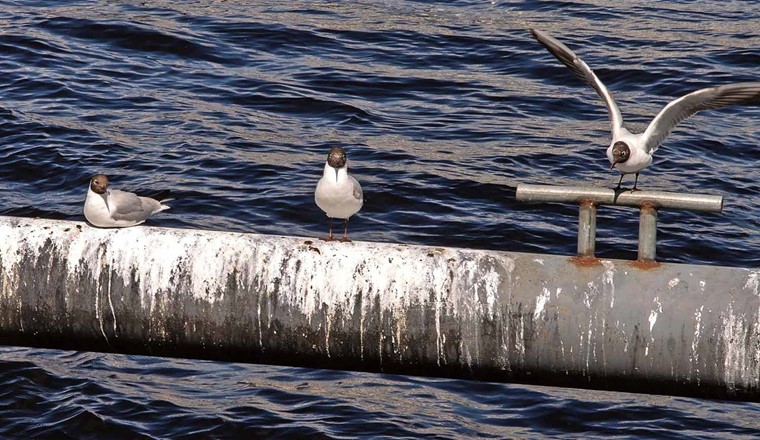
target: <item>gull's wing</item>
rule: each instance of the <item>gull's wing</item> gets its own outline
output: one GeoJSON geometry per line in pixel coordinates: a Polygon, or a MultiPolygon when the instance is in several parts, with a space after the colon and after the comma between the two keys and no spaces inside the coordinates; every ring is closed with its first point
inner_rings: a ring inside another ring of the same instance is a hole
{"type": "Polygon", "coordinates": [[[353,177],[352,176],[348,176],[353,186],[353,197],[363,203],[363,192],[361,186],[357,180],[353,177]]]}
{"type": "Polygon", "coordinates": [[[582,80],[592,87],[603,100],[608,110],[611,123],[611,129],[613,138],[617,137],[623,125],[622,116],[610,92],[585,62],[581,59],[572,51],[562,43],[546,33],[536,29],[531,29],[531,32],[534,37],[540,43],[561,62],[571,70],[582,80]]]}
{"type": "Polygon", "coordinates": [[[688,94],[671,102],[661,110],[648,126],[643,136],[645,148],[648,153],[653,153],[673,129],[679,123],[700,111],[710,109],[716,109],[732,105],[747,104],[760,101],[760,82],[747,82],[702,89],[688,94]]]}
{"type": "Polygon", "coordinates": [[[113,220],[121,220],[141,222],[148,218],[160,205],[160,202],[148,198],[140,197],[133,193],[117,190],[109,190],[108,199],[108,205],[110,209],[113,220]]]}

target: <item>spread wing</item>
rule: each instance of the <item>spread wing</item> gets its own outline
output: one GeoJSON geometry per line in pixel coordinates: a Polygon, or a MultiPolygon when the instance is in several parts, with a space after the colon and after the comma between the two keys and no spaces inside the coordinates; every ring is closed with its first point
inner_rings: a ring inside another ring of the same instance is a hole
{"type": "Polygon", "coordinates": [[[649,125],[644,134],[645,147],[648,153],[653,153],[675,127],[679,123],[702,110],[715,109],[733,105],[747,104],[760,101],[760,82],[747,82],[702,89],[688,94],[671,102],[662,109],[649,125]]]}
{"type": "Polygon", "coordinates": [[[585,62],[581,59],[572,51],[562,43],[551,36],[537,29],[531,29],[531,32],[534,37],[540,43],[561,62],[571,70],[578,77],[593,88],[602,99],[607,107],[611,123],[611,129],[613,138],[617,137],[619,132],[623,125],[622,116],[610,92],[607,88],[598,78],[585,62]]]}

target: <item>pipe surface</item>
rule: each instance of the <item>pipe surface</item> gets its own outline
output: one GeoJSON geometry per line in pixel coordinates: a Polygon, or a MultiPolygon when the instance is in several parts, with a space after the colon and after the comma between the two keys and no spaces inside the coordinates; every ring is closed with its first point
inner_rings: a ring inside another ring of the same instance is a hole
{"type": "Polygon", "coordinates": [[[723,207],[723,197],[716,195],[689,194],[653,191],[640,191],[618,190],[606,188],[539,185],[518,184],[516,192],[517,201],[534,202],[578,203],[583,200],[590,200],[599,205],[633,206],[638,207],[645,203],[650,203],[658,208],[679,209],[706,212],[721,212],[723,207]]]}
{"type": "Polygon", "coordinates": [[[594,264],[581,264],[574,257],[366,242],[324,242],[308,238],[149,227],[96,229],[79,222],[0,217],[0,343],[4,344],[373,371],[748,400],[760,401],[760,270],[662,263],[646,270],[621,260],[599,260],[594,264]]]}

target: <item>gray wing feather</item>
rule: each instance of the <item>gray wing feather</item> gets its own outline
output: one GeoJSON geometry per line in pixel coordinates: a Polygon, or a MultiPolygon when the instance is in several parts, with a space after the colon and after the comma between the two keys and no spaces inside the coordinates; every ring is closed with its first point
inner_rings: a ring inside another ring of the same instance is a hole
{"type": "Polygon", "coordinates": [[[113,220],[141,221],[146,219],[160,207],[160,203],[155,200],[143,197],[140,197],[133,193],[117,190],[109,190],[108,203],[113,220]]]}
{"type": "Polygon", "coordinates": [[[354,198],[362,202],[363,204],[363,192],[361,186],[357,180],[351,176],[348,176],[353,186],[353,194],[354,198]]]}
{"type": "Polygon", "coordinates": [[[688,94],[671,102],[662,109],[649,125],[644,134],[646,152],[653,153],[675,127],[679,123],[702,110],[715,109],[733,105],[747,104],[760,101],[760,82],[748,82],[702,89],[688,94]]]}
{"type": "Polygon", "coordinates": [[[578,77],[587,84],[591,86],[603,100],[608,110],[611,124],[612,136],[616,137],[623,125],[622,116],[610,92],[607,88],[598,78],[589,66],[565,45],[551,36],[537,29],[531,29],[531,32],[535,39],[541,44],[561,62],[571,70],[578,77]]]}

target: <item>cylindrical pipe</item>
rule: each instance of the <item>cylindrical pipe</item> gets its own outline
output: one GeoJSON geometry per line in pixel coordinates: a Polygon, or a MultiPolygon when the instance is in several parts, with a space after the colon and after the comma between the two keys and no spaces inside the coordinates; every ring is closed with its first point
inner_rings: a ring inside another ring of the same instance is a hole
{"type": "Polygon", "coordinates": [[[654,262],[656,258],[657,216],[657,209],[652,203],[644,203],[640,209],[639,235],[638,246],[638,261],[647,262],[654,262]]]}
{"type": "Polygon", "coordinates": [[[596,219],[596,206],[592,200],[582,200],[580,203],[579,214],[578,237],[577,257],[593,258],[595,251],[596,219]]]}
{"type": "Polygon", "coordinates": [[[653,191],[617,191],[607,188],[560,186],[519,184],[516,193],[517,201],[534,202],[553,202],[578,203],[582,200],[592,200],[596,205],[640,206],[644,203],[650,203],[660,208],[689,210],[707,212],[720,212],[723,207],[723,197],[715,195],[689,194],[653,191]]]}
{"type": "Polygon", "coordinates": [[[539,185],[525,184],[520,183],[517,187],[516,192],[516,200],[527,202],[548,202],[571,203],[578,203],[582,200],[592,200],[597,204],[613,204],[615,199],[615,191],[607,188],[566,186],[539,185]]]}
{"type": "Polygon", "coordinates": [[[97,229],[78,222],[0,217],[0,344],[22,345],[413,374],[713,397],[760,400],[760,270],[752,269],[669,264],[643,269],[625,260],[602,260],[592,265],[565,256],[366,242],[325,242],[310,238],[147,227],[97,229]]]}

